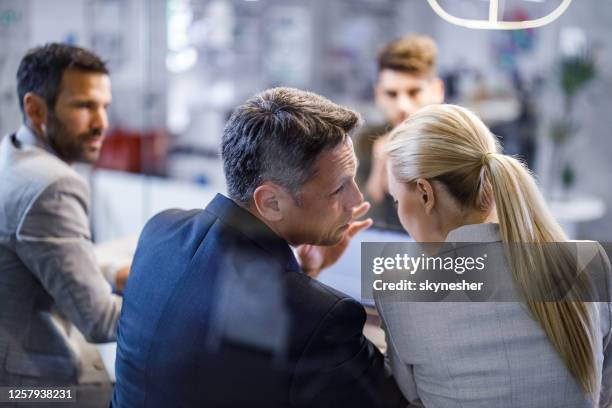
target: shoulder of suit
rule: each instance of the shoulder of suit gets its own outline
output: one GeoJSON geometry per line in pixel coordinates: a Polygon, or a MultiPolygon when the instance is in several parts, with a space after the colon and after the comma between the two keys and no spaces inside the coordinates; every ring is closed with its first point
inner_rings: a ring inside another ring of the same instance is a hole
{"type": "Polygon", "coordinates": [[[152,217],[149,222],[162,222],[185,221],[193,218],[198,216],[202,211],[202,209],[195,209],[187,210],[174,208],[161,211],[152,217]]]}
{"type": "Polygon", "coordinates": [[[205,212],[201,209],[184,210],[182,209],[168,209],[156,214],[147,221],[142,233],[144,235],[148,235],[152,234],[157,235],[163,231],[174,230],[178,228],[189,228],[189,225],[198,223],[205,212]]]}
{"type": "Polygon", "coordinates": [[[24,149],[16,149],[9,154],[9,158],[4,160],[0,166],[1,173],[5,174],[6,180],[8,184],[19,185],[20,183],[29,185],[30,187],[37,186],[39,190],[43,190],[49,186],[61,180],[67,183],[73,183],[87,188],[87,182],[69,165],[56,156],[40,148],[35,147],[24,149]]]}
{"type": "Polygon", "coordinates": [[[37,200],[59,192],[69,194],[80,200],[83,206],[87,209],[89,201],[89,188],[86,181],[72,168],[58,158],[43,149],[37,148],[18,150],[7,149],[6,143],[2,143],[3,150],[1,154],[0,167],[0,199],[5,203],[4,214],[15,220],[21,220],[37,200]]]}

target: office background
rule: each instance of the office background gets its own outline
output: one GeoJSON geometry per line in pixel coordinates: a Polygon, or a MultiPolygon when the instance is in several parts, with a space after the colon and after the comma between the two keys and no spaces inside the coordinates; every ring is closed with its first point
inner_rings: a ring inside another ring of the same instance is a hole
{"type": "MultiPolygon", "coordinates": [[[[21,121],[15,89],[15,74],[20,59],[28,48],[51,41],[62,41],[92,48],[110,62],[114,101],[110,111],[111,127],[100,162],[95,169],[81,168],[92,183],[94,199],[93,226],[97,243],[137,234],[148,217],[166,207],[203,207],[215,191],[225,191],[218,148],[223,126],[233,107],[254,93],[271,86],[286,85],[315,91],[361,112],[369,124],[383,121],[373,101],[372,85],[376,77],[375,52],[389,40],[413,32],[431,35],[439,45],[439,74],[445,80],[448,101],[473,108],[501,138],[506,152],[521,155],[535,172],[551,204],[576,238],[606,241],[612,239],[612,199],[612,114],[612,5],[602,0],[574,0],[565,14],[546,27],[516,31],[482,31],[455,26],[440,18],[424,0],[0,0],[0,136],[16,130],[21,121]]],[[[555,8],[561,0],[505,0],[503,17],[510,20],[541,17],[555,8]]],[[[487,18],[488,0],[449,0],[440,2],[456,15],[472,18],[487,18]]]]}

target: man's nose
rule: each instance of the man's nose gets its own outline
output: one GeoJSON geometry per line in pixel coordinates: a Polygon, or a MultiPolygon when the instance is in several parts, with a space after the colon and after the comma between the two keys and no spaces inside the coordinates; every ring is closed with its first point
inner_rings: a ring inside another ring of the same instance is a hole
{"type": "Polygon", "coordinates": [[[351,211],[356,207],[361,204],[364,200],[364,196],[363,195],[359,189],[355,181],[353,181],[351,187],[351,192],[348,203],[348,207],[351,211]]]}
{"type": "Polygon", "coordinates": [[[411,115],[414,111],[415,109],[415,105],[411,98],[407,95],[402,94],[398,98],[398,106],[400,111],[407,117],[411,115]]]}
{"type": "Polygon", "coordinates": [[[91,125],[93,129],[101,130],[101,132],[105,131],[108,127],[108,117],[106,109],[103,107],[99,107],[101,108],[96,109],[93,116],[91,125]]]}

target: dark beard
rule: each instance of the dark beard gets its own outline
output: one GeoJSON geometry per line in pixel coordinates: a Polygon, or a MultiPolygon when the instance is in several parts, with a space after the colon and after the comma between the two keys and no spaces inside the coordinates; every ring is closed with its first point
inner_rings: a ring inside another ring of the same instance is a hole
{"type": "Polygon", "coordinates": [[[101,132],[98,131],[85,134],[75,135],[71,134],[61,122],[57,118],[53,113],[50,113],[47,122],[47,139],[50,146],[60,159],[68,163],[77,162],[91,162],[84,153],[84,149],[83,142],[89,138],[100,134],[101,132]]]}

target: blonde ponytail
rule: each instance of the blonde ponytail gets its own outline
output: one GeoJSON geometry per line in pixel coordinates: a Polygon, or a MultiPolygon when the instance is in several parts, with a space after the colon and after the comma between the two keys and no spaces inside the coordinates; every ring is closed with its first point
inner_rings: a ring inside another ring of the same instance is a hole
{"type": "Polygon", "coordinates": [[[576,278],[576,259],[566,253],[567,246],[557,244],[567,242],[567,237],[548,209],[533,177],[524,165],[515,158],[501,154],[499,143],[478,117],[466,109],[451,105],[432,105],[421,110],[400,125],[391,133],[387,147],[391,170],[398,181],[408,183],[423,178],[441,181],[464,208],[488,213],[495,206],[515,285],[532,315],[540,324],[549,340],[582,390],[591,396],[596,388],[596,366],[591,334],[592,326],[587,305],[570,296],[563,297],[563,301],[542,301],[559,290],[559,282],[574,282],[576,278]]]}
{"type": "Polygon", "coordinates": [[[492,155],[485,165],[489,168],[502,239],[507,245],[508,257],[517,287],[525,299],[528,309],[541,326],[583,392],[592,395],[596,388],[596,365],[591,333],[592,325],[586,303],[576,300],[568,300],[551,302],[541,300],[559,292],[559,282],[567,281],[576,282],[576,258],[566,253],[568,246],[559,243],[567,242],[567,237],[548,210],[531,174],[519,161],[507,155],[492,155]]]}

